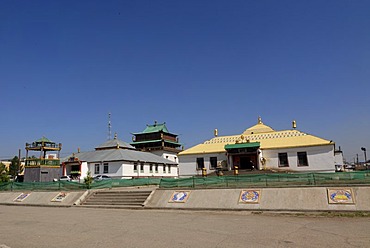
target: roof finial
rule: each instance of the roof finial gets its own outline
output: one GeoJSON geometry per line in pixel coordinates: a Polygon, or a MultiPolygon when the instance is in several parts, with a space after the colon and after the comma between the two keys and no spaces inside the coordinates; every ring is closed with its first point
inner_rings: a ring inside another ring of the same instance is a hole
{"type": "Polygon", "coordinates": [[[258,118],[258,124],[263,124],[262,121],[262,119],[260,115],[258,118]]]}
{"type": "Polygon", "coordinates": [[[116,141],[117,137],[117,133],[115,133],[114,138],[116,141]]]}
{"type": "Polygon", "coordinates": [[[292,122],[292,128],[295,129],[296,129],[297,125],[296,127],[296,121],[294,119],[292,122]]]}
{"type": "Polygon", "coordinates": [[[158,125],[157,124],[157,120],[154,121],[154,126],[158,125]]]}
{"type": "Polygon", "coordinates": [[[218,129],[214,129],[214,136],[217,137],[218,135],[218,129]]]}

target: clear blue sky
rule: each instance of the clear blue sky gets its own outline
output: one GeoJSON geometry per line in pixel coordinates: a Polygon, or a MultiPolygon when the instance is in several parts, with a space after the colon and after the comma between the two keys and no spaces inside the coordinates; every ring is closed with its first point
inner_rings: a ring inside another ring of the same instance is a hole
{"type": "Polygon", "coordinates": [[[290,129],[292,119],[297,121],[298,130],[331,140],[341,147],[346,158],[352,162],[358,152],[360,161],[364,160],[361,146],[370,148],[370,0],[298,1],[257,1],[253,0],[227,1],[173,1],[28,1],[3,0],[0,4],[0,92],[1,98],[0,159],[17,155],[20,148],[24,156],[25,144],[44,136],[63,145],[62,153],[66,155],[80,148],[85,152],[108,140],[108,112],[112,113],[112,133],[117,132],[120,139],[131,142],[131,133],[141,131],[155,120],[167,123],[169,130],[180,135],[180,140],[187,148],[212,137],[214,128],[218,128],[220,135],[234,135],[257,123],[258,116],[262,117],[263,122],[276,130],[290,129]]]}

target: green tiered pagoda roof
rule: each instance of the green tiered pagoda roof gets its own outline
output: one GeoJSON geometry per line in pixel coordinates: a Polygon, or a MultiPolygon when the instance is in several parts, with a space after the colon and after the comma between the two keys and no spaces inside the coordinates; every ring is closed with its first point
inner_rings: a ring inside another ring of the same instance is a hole
{"type": "MultiPolygon", "coordinates": [[[[133,133],[133,135],[147,134],[152,133],[161,132],[170,134],[170,133],[167,128],[165,122],[161,124],[158,124],[156,121],[154,125],[147,125],[147,127],[141,132],[137,133],[133,133]]],[[[172,135],[176,135],[176,136],[178,135],[174,134],[172,135]]]]}
{"type": "Polygon", "coordinates": [[[167,127],[165,122],[163,123],[159,123],[155,122],[154,125],[147,125],[145,129],[141,132],[135,133],[132,134],[135,136],[131,145],[137,148],[137,149],[146,150],[171,149],[176,149],[181,146],[181,143],[178,143],[177,134],[170,133],[167,127]]]}

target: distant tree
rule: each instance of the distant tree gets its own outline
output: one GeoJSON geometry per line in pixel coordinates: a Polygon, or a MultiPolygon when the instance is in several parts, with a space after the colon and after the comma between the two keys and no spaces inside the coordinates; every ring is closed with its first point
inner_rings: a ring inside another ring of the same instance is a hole
{"type": "Polygon", "coordinates": [[[9,180],[8,172],[5,165],[2,163],[0,163],[0,182],[8,182],[9,180]]]}
{"type": "Polygon", "coordinates": [[[91,172],[89,171],[88,170],[87,175],[84,179],[84,182],[88,189],[92,188],[91,187],[92,182],[93,184],[93,177],[91,176],[91,172]]]}
{"type": "Polygon", "coordinates": [[[16,155],[11,161],[11,163],[9,167],[9,170],[8,174],[14,177],[12,178],[15,178],[18,174],[20,170],[20,160],[16,155]]]}

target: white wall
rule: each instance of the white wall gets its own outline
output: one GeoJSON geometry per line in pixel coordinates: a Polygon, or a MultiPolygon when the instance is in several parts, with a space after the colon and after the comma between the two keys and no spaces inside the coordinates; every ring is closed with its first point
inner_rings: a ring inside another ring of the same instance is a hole
{"type": "Polygon", "coordinates": [[[196,165],[197,158],[203,157],[204,159],[204,165],[207,170],[207,174],[212,173],[210,172],[216,171],[215,170],[211,168],[210,161],[210,157],[217,157],[217,163],[223,160],[227,160],[227,158],[224,151],[221,153],[210,153],[191,155],[183,155],[179,156],[179,176],[184,176],[199,175],[203,174],[201,170],[197,170],[197,163],[196,165]]]}
{"type": "MultiPolygon", "coordinates": [[[[97,162],[93,163],[89,163],[88,168],[91,172],[91,176],[95,176],[95,164],[99,164],[100,168],[99,174],[103,174],[109,176],[113,178],[121,178],[144,177],[178,177],[178,170],[176,165],[172,165],[168,168],[169,165],[165,165],[165,172],[162,164],[158,164],[158,171],[157,173],[154,166],[152,173],[150,170],[151,165],[155,166],[157,164],[144,163],[143,169],[140,169],[134,172],[134,162],[119,161],[117,162],[105,162],[101,163],[97,162]],[[103,173],[104,163],[108,163],[109,168],[108,173],[103,173]]],[[[141,163],[138,163],[138,168],[142,166],[141,163]]]]}
{"type": "Polygon", "coordinates": [[[103,174],[109,176],[113,178],[121,178],[123,175],[123,165],[124,165],[122,161],[117,161],[119,162],[95,162],[89,163],[88,168],[90,170],[91,174],[91,176],[95,177],[94,176],[103,174]],[[95,173],[95,164],[99,164],[100,169],[99,172],[100,173],[95,173]],[[103,173],[104,171],[104,164],[107,163],[108,163],[108,173],[103,173]]]}
{"type": "MultiPolygon", "coordinates": [[[[324,146],[304,147],[294,148],[261,150],[261,154],[266,160],[266,162],[263,166],[259,160],[259,165],[260,169],[266,168],[269,169],[276,169],[296,171],[328,171],[333,172],[335,171],[334,158],[334,145],[328,145],[324,146]],[[298,161],[297,152],[307,152],[308,166],[297,166],[298,161]],[[279,167],[278,153],[287,153],[288,155],[289,167],[279,167]]],[[[210,169],[210,157],[217,156],[217,161],[227,160],[225,153],[204,153],[206,154],[184,155],[179,156],[179,176],[201,175],[202,171],[196,169],[196,160],[199,156],[204,158],[204,164],[207,169],[208,174],[214,171],[210,169]]]]}
{"type": "Polygon", "coordinates": [[[149,151],[152,153],[157,155],[174,162],[177,163],[178,163],[178,158],[177,153],[168,152],[168,151],[159,150],[155,150],[153,151],[149,151]]]}
{"type": "Polygon", "coordinates": [[[80,179],[85,179],[83,178],[87,177],[87,174],[89,170],[88,163],[86,162],[82,162],[81,167],[81,174],[80,179]]]}
{"type": "Polygon", "coordinates": [[[344,165],[343,153],[341,152],[335,152],[335,164],[338,165],[344,165]]]}
{"type": "MultiPolygon", "coordinates": [[[[298,171],[328,171],[335,172],[334,159],[334,145],[328,145],[326,146],[302,147],[297,148],[277,149],[272,149],[262,150],[263,156],[266,160],[265,167],[268,169],[276,169],[298,171]],[[298,160],[297,156],[297,152],[307,152],[308,166],[302,166],[298,167],[297,164],[298,160]],[[278,153],[287,153],[288,157],[289,167],[279,167],[278,153]]],[[[262,169],[265,166],[261,165],[262,169]]]]}

